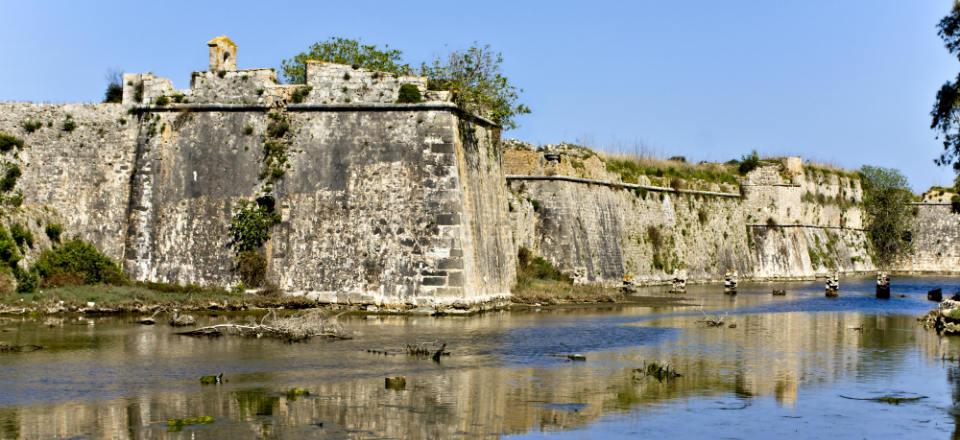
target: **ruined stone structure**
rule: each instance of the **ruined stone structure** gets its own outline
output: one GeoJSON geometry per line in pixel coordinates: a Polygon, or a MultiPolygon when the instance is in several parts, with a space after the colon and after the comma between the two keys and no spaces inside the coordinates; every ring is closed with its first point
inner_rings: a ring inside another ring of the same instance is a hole
{"type": "MultiPolygon", "coordinates": [[[[272,69],[237,69],[237,45],[224,36],[209,41],[209,70],[192,73],[189,89],[177,90],[169,80],[149,73],[124,75],[123,104],[56,104],[0,103],[0,130],[21,137],[28,145],[17,158],[24,171],[18,186],[25,201],[15,220],[30,227],[38,241],[23,265],[50,244],[43,232],[47,224],[62,223],[68,234],[93,242],[136,280],[230,286],[239,282],[229,226],[241,203],[269,195],[280,217],[262,251],[267,263],[267,279],[286,292],[327,301],[377,304],[456,305],[483,302],[508,296],[516,277],[516,254],[521,246],[547,259],[580,282],[613,286],[670,283],[678,274],[691,282],[720,282],[728,271],[747,279],[803,279],[876,270],[868,253],[859,204],[863,196],[858,179],[843,172],[804,165],[797,157],[759,167],[738,182],[672,181],[645,175],[626,183],[595,153],[570,145],[539,151],[529,146],[499,141],[499,126],[455,107],[448,92],[428,91],[425,79],[320,62],[308,62],[303,85],[280,85],[272,69]],[[426,102],[398,105],[398,92],[402,85],[417,86],[426,102]]],[[[905,271],[954,273],[960,265],[960,219],[940,200],[918,206],[917,253],[904,263],[905,271]]]]}
{"type": "Polygon", "coordinates": [[[270,194],[281,217],[263,250],[268,264],[267,278],[286,292],[337,302],[430,304],[468,304],[506,297],[515,278],[516,256],[510,234],[500,157],[498,128],[488,120],[461,112],[443,93],[427,94],[425,78],[398,76],[326,63],[308,63],[306,85],[279,85],[272,69],[236,70],[237,48],[226,36],[210,40],[210,70],[192,74],[190,89],[176,90],[169,80],[149,74],[124,74],[123,104],[83,105],[0,104],[0,130],[21,136],[28,145],[23,154],[25,209],[41,211],[65,224],[67,232],[88,240],[119,261],[130,276],[138,280],[230,286],[238,281],[229,225],[239,202],[270,194]],[[395,104],[401,84],[414,84],[430,100],[420,104],[395,104]],[[267,132],[272,118],[283,119],[283,134],[267,132]],[[21,127],[26,120],[42,121],[41,129],[29,133],[21,127]],[[269,140],[283,151],[265,151],[269,140]],[[75,127],[66,131],[63,121],[70,119],[75,127]],[[268,155],[277,166],[265,169],[268,155]]]}

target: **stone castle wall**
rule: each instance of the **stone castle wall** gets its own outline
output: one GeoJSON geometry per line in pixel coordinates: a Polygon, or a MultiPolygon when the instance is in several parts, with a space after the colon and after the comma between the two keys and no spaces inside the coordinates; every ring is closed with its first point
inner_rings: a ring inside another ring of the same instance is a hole
{"type": "Polygon", "coordinates": [[[517,244],[550,261],[580,282],[614,286],[627,282],[639,284],[663,283],[682,273],[692,281],[718,281],[728,271],[736,271],[742,276],[760,280],[808,279],[834,272],[853,273],[874,270],[862,226],[862,215],[858,205],[863,197],[858,180],[842,174],[806,169],[795,159],[787,158],[782,165],[764,165],[745,176],[741,194],[714,183],[683,184],[704,190],[682,190],[653,185],[641,175],[639,184],[625,184],[606,171],[602,161],[594,155],[585,156],[567,148],[558,157],[528,148],[516,148],[506,151],[504,163],[509,176],[511,218],[517,244]]]}
{"type": "MultiPolygon", "coordinates": [[[[149,74],[125,74],[123,104],[76,105],[0,104],[0,130],[23,138],[28,146],[18,157],[24,172],[19,184],[26,198],[20,214],[36,213],[36,235],[43,236],[43,223],[63,222],[67,234],[86,239],[123,264],[125,271],[135,280],[229,286],[239,282],[229,225],[240,201],[259,197],[269,185],[282,221],[273,227],[264,251],[268,265],[267,279],[289,293],[306,295],[326,301],[380,304],[467,304],[507,297],[515,278],[516,257],[508,223],[498,130],[490,121],[460,112],[451,102],[441,100],[416,104],[394,104],[400,84],[411,83],[426,91],[423,78],[383,75],[346,66],[310,63],[307,78],[313,90],[292,102],[291,96],[305,86],[276,84],[276,73],[269,69],[194,72],[189,90],[175,90],[169,80],[149,74]],[[284,176],[268,185],[261,175],[269,112],[283,112],[290,122],[284,176]],[[41,128],[29,134],[23,126],[24,121],[40,120],[41,128]],[[76,128],[62,128],[68,118],[76,128]]],[[[430,94],[431,98],[446,99],[444,94],[430,94]]]]}
{"type": "Polygon", "coordinates": [[[950,203],[925,202],[914,205],[916,209],[915,227],[912,236],[912,254],[899,263],[899,269],[904,272],[925,274],[960,274],[960,214],[953,213],[950,203]]]}

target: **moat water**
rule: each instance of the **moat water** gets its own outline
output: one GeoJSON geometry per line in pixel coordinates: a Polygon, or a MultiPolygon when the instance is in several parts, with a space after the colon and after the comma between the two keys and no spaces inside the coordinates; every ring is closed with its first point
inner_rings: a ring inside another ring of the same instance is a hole
{"type": "MultiPolygon", "coordinates": [[[[228,337],[213,339],[179,336],[167,325],[141,326],[130,322],[136,317],[72,318],[0,317],[0,342],[43,345],[44,349],[30,353],[0,354],[0,438],[443,438],[883,438],[957,438],[960,415],[960,362],[944,359],[960,357],[960,337],[941,337],[918,326],[917,318],[935,305],[926,300],[927,289],[942,287],[946,296],[960,289],[959,279],[895,278],[892,300],[875,300],[872,280],[844,280],[840,298],[824,298],[821,282],[743,285],[737,296],[725,296],[717,286],[692,286],[683,297],[689,306],[642,307],[633,305],[499,312],[469,317],[341,317],[355,339],[288,344],[277,340],[228,337]],[[369,354],[366,349],[401,350],[407,343],[446,342],[451,355],[436,363],[428,358],[369,354]],[[652,361],[670,363],[683,377],[663,382],[635,375],[633,369],[652,361]],[[897,405],[843,397],[870,398],[889,395],[926,397],[897,405]],[[169,428],[167,419],[212,416],[212,422],[169,428]],[[405,390],[385,389],[384,377],[406,376],[405,390]],[[200,385],[199,376],[224,372],[225,384],[200,385]],[[726,315],[724,327],[705,327],[703,315],[726,315]],[[557,355],[583,353],[587,361],[576,362],[557,355]],[[787,296],[771,296],[772,287],[787,289],[787,296]],[[308,390],[310,395],[286,395],[293,388],[308,390]]],[[[201,323],[247,318],[235,316],[200,317],[201,323]]]]}

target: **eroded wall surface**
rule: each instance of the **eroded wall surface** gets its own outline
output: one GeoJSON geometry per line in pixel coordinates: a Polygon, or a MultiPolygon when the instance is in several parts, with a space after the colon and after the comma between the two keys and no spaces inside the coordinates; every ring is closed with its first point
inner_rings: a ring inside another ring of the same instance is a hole
{"type": "Polygon", "coordinates": [[[683,183],[677,186],[702,190],[683,190],[653,185],[641,175],[638,183],[627,184],[605,168],[602,160],[591,154],[587,157],[566,145],[558,151],[534,151],[526,147],[507,150],[504,163],[509,175],[511,222],[518,247],[524,247],[552,262],[579,282],[609,285],[663,283],[678,275],[693,281],[718,281],[729,271],[755,280],[805,279],[837,272],[854,273],[874,270],[862,224],[862,213],[858,206],[863,196],[858,180],[842,173],[804,168],[798,160],[788,159],[781,165],[760,166],[742,179],[742,190],[735,193],[727,186],[706,182],[683,183]]]}

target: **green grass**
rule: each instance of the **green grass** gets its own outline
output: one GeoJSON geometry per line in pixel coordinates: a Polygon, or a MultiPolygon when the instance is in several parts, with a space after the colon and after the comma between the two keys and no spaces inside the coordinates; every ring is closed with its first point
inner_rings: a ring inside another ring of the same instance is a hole
{"type": "Polygon", "coordinates": [[[620,175],[622,182],[638,184],[640,176],[656,177],[661,178],[668,182],[673,179],[694,180],[731,185],[735,186],[739,185],[735,167],[723,164],[692,164],[676,161],[641,158],[615,157],[605,157],[607,171],[620,175]]]}

